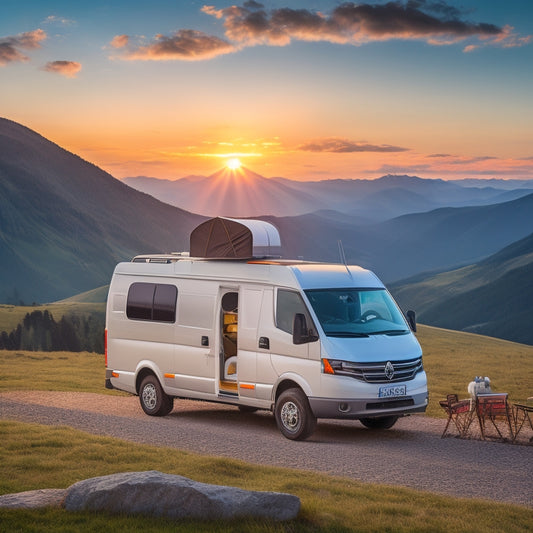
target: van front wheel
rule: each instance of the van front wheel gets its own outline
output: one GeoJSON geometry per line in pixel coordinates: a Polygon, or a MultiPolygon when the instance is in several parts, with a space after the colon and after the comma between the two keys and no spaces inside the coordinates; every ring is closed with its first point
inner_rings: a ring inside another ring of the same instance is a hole
{"type": "Polygon", "coordinates": [[[275,417],[278,428],[285,437],[292,440],[303,440],[309,437],[314,431],[316,427],[316,419],[311,410],[306,396],[301,389],[291,388],[280,394],[275,406],[275,417]]]}
{"type": "Polygon", "coordinates": [[[153,416],[164,416],[170,413],[173,408],[173,398],[167,395],[163,390],[157,378],[153,375],[148,375],[142,380],[139,392],[139,396],[141,407],[146,414],[153,416]]]}

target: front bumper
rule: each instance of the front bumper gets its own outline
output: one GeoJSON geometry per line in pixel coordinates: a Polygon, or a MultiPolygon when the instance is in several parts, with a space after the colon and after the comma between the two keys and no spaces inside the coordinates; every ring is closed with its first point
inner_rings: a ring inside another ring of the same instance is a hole
{"type": "Polygon", "coordinates": [[[424,413],[428,404],[428,393],[424,392],[418,394],[397,398],[375,398],[361,399],[317,398],[309,397],[309,403],[312,411],[316,418],[345,419],[356,419],[374,417],[393,416],[402,416],[417,413],[424,413]]]}

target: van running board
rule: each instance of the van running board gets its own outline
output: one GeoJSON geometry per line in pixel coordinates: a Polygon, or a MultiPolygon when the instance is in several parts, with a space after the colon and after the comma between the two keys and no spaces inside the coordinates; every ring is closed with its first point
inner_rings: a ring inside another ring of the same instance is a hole
{"type": "Polygon", "coordinates": [[[227,398],[238,398],[239,396],[237,392],[235,392],[222,390],[218,392],[218,397],[222,398],[226,397],[227,398]]]}

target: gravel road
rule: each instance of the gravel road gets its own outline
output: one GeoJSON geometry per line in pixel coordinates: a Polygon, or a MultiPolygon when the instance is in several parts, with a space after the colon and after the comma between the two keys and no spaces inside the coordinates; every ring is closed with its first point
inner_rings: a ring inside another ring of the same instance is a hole
{"type": "Polygon", "coordinates": [[[446,421],[417,415],[402,419],[389,431],[368,430],[355,421],[320,421],[314,435],[308,441],[296,442],[284,438],[277,429],[272,415],[266,412],[242,413],[234,407],[208,403],[177,400],[171,414],[163,418],[149,417],[142,412],[137,398],[83,393],[13,391],[0,394],[0,418],[52,425],[67,425],[90,433],[115,437],[135,442],[176,448],[203,454],[240,459],[252,463],[308,470],[352,478],[360,481],[408,487],[421,490],[469,498],[482,498],[533,507],[533,446],[452,438],[439,438],[446,421]]]}

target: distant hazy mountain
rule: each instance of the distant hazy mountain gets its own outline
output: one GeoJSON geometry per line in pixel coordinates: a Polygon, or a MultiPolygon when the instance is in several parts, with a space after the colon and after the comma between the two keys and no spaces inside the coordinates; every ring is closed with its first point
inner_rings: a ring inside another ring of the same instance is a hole
{"type": "Polygon", "coordinates": [[[240,171],[223,170],[206,178],[188,177],[172,181],[144,177],[124,178],[125,183],[164,202],[202,214],[212,216],[223,214],[230,216],[256,216],[260,215],[289,216],[309,213],[320,210],[333,210],[373,221],[384,221],[404,214],[429,211],[441,207],[455,207],[505,202],[533,192],[533,183],[516,181],[511,189],[503,184],[503,180],[493,180],[491,188],[481,180],[460,182],[417,178],[413,176],[386,176],[372,180],[335,179],[313,182],[304,182],[278,178],[267,179],[243,167],[240,171]]]}
{"type": "Polygon", "coordinates": [[[97,167],[68,152],[29,129],[7,119],[0,119],[0,301],[20,299],[26,302],[55,300],[108,283],[115,264],[139,252],[188,249],[188,238],[190,231],[202,218],[162,203],[125,185],[97,167]]]}
{"type": "Polygon", "coordinates": [[[320,202],[305,192],[299,192],[278,181],[267,179],[242,166],[239,170],[223,169],[208,177],[192,179],[188,177],[173,181],[143,177],[127,178],[122,181],[128,185],[153,196],[162,201],[207,216],[254,217],[262,214],[281,215],[306,213],[320,208],[320,202]]]}
{"type": "Polygon", "coordinates": [[[396,281],[422,272],[447,270],[479,261],[513,242],[526,236],[533,231],[533,194],[512,201],[494,205],[458,208],[444,208],[424,213],[405,215],[385,222],[374,224],[364,224],[350,217],[332,216],[329,212],[291,217],[263,217],[279,227],[284,246],[292,255],[314,260],[339,261],[338,241],[341,240],[348,261],[372,269],[386,282],[396,281]]]}
{"type": "Polygon", "coordinates": [[[452,329],[467,331],[503,338],[522,343],[533,344],[533,233],[527,237],[506,247],[483,261],[455,270],[434,275],[418,276],[404,281],[390,288],[404,308],[413,308],[417,310],[419,320],[426,324],[452,329]]]}

